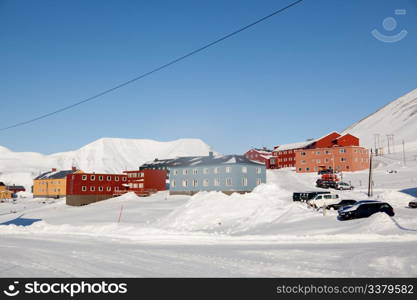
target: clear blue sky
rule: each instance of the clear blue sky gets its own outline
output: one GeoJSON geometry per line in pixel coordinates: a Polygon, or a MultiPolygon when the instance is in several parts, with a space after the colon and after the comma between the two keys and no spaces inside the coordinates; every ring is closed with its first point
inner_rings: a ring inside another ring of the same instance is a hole
{"type": "MultiPolygon", "coordinates": [[[[90,103],[41,121],[0,133],[0,144],[15,151],[34,151],[46,153],[71,150],[102,137],[145,138],[165,141],[180,138],[201,138],[221,153],[241,153],[253,146],[270,146],[320,136],[332,130],[341,130],[390,101],[417,87],[417,0],[380,1],[305,0],[304,2],[267,21],[183,62],[90,103]],[[383,43],[370,34],[374,28],[387,35],[395,35],[403,29],[408,31],[407,37],[396,43],[383,43]],[[382,22],[386,17],[394,17],[398,26],[390,32],[384,29],[382,22]],[[406,9],[406,15],[394,15],[394,9],[406,9]]],[[[80,100],[138,75],[249,23],[291,2],[286,0],[264,1],[253,0],[147,1],[110,0],[106,1],[0,0],[0,128],[29,119],[80,100]]]]}

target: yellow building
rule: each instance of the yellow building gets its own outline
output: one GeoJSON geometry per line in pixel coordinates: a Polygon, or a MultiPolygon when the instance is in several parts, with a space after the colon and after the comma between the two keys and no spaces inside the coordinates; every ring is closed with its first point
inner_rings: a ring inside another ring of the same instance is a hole
{"type": "Polygon", "coordinates": [[[77,168],[72,168],[72,170],[67,170],[57,171],[56,169],[52,169],[51,171],[43,173],[34,179],[33,184],[33,194],[34,198],[38,197],[39,198],[58,198],[66,196],[67,186],[67,175],[75,173],[79,173],[83,171],[75,169],[77,168]]]}
{"type": "Polygon", "coordinates": [[[7,189],[6,185],[2,182],[0,182],[0,200],[11,199],[13,194],[13,192],[8,190],[7,189]]]}

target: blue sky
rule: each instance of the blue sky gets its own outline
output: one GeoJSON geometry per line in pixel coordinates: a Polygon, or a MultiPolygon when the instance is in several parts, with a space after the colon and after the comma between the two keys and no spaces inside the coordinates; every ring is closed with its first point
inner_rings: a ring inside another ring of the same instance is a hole
{"type": "MultiPolygon", "coordinates": [[[[33,151],[48,153],[76,149],[101,137],[146,138],[165,141],[180,138],[200,138],[221,153],[242,153],[252,146],[271,146],[321,136],[330,131],[343,129],[389,102],[417,87],[417,0],[380,1],[306,0],[300,4],[228,40],[167,69],[90,103],[29,125],[0,132],[0,144],[15,151],[33,151]],[[383,43],[370,34],[374,28],[387,35],[393,35],[405,29],[409,34],[397,43],[383,43]],[[394,17],[398,26],[391,31],[385,30],[381,22],[388,17],[394,17]],[[394,15],[394,9],[406,9],[406,15],[394,15]]],[[[286,0],[266,1],[245,0],[156,1],[110,0],[106,1],[0,0],[0,128],[58,109],[134,77],[199,47],[290,3],[286,0]]]]}

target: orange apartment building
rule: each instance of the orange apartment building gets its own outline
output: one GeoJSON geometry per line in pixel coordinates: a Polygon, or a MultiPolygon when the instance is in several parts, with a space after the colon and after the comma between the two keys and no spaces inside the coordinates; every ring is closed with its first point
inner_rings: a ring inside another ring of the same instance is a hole
{"type": "Polygon", "coordinates": [[[369,168],[369,154],[368,149],[358,146],[340,146],[335,146],[327,148],[321,148],[297,150],[295,152],[296,157],[295,158],[296,163],[295,165],[297,173],[316,172],[323,169],[332,169],[338,172],[350,172],[364,170],[369,168]]]}

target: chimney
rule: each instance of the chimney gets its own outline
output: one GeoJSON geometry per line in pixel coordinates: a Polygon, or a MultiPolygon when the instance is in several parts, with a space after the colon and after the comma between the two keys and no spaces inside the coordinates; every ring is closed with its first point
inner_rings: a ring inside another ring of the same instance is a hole
{"type": "Polygon", "coordinates": [[[58,170],[56,168],[52,168],[51,170],[52,172],[56,172],[58,170]]]}
{"type": "Polygon", "coordinates": [[[73,166],[72,169],[73,172],[76,172],[77,170],[77,168],[73,166]]]}
{"type": "Polygon", "coordinates": [[[212,156],[214,156],[212,151],[209,152],[209,157],[212,158],[214,157],[212,156]]]}

